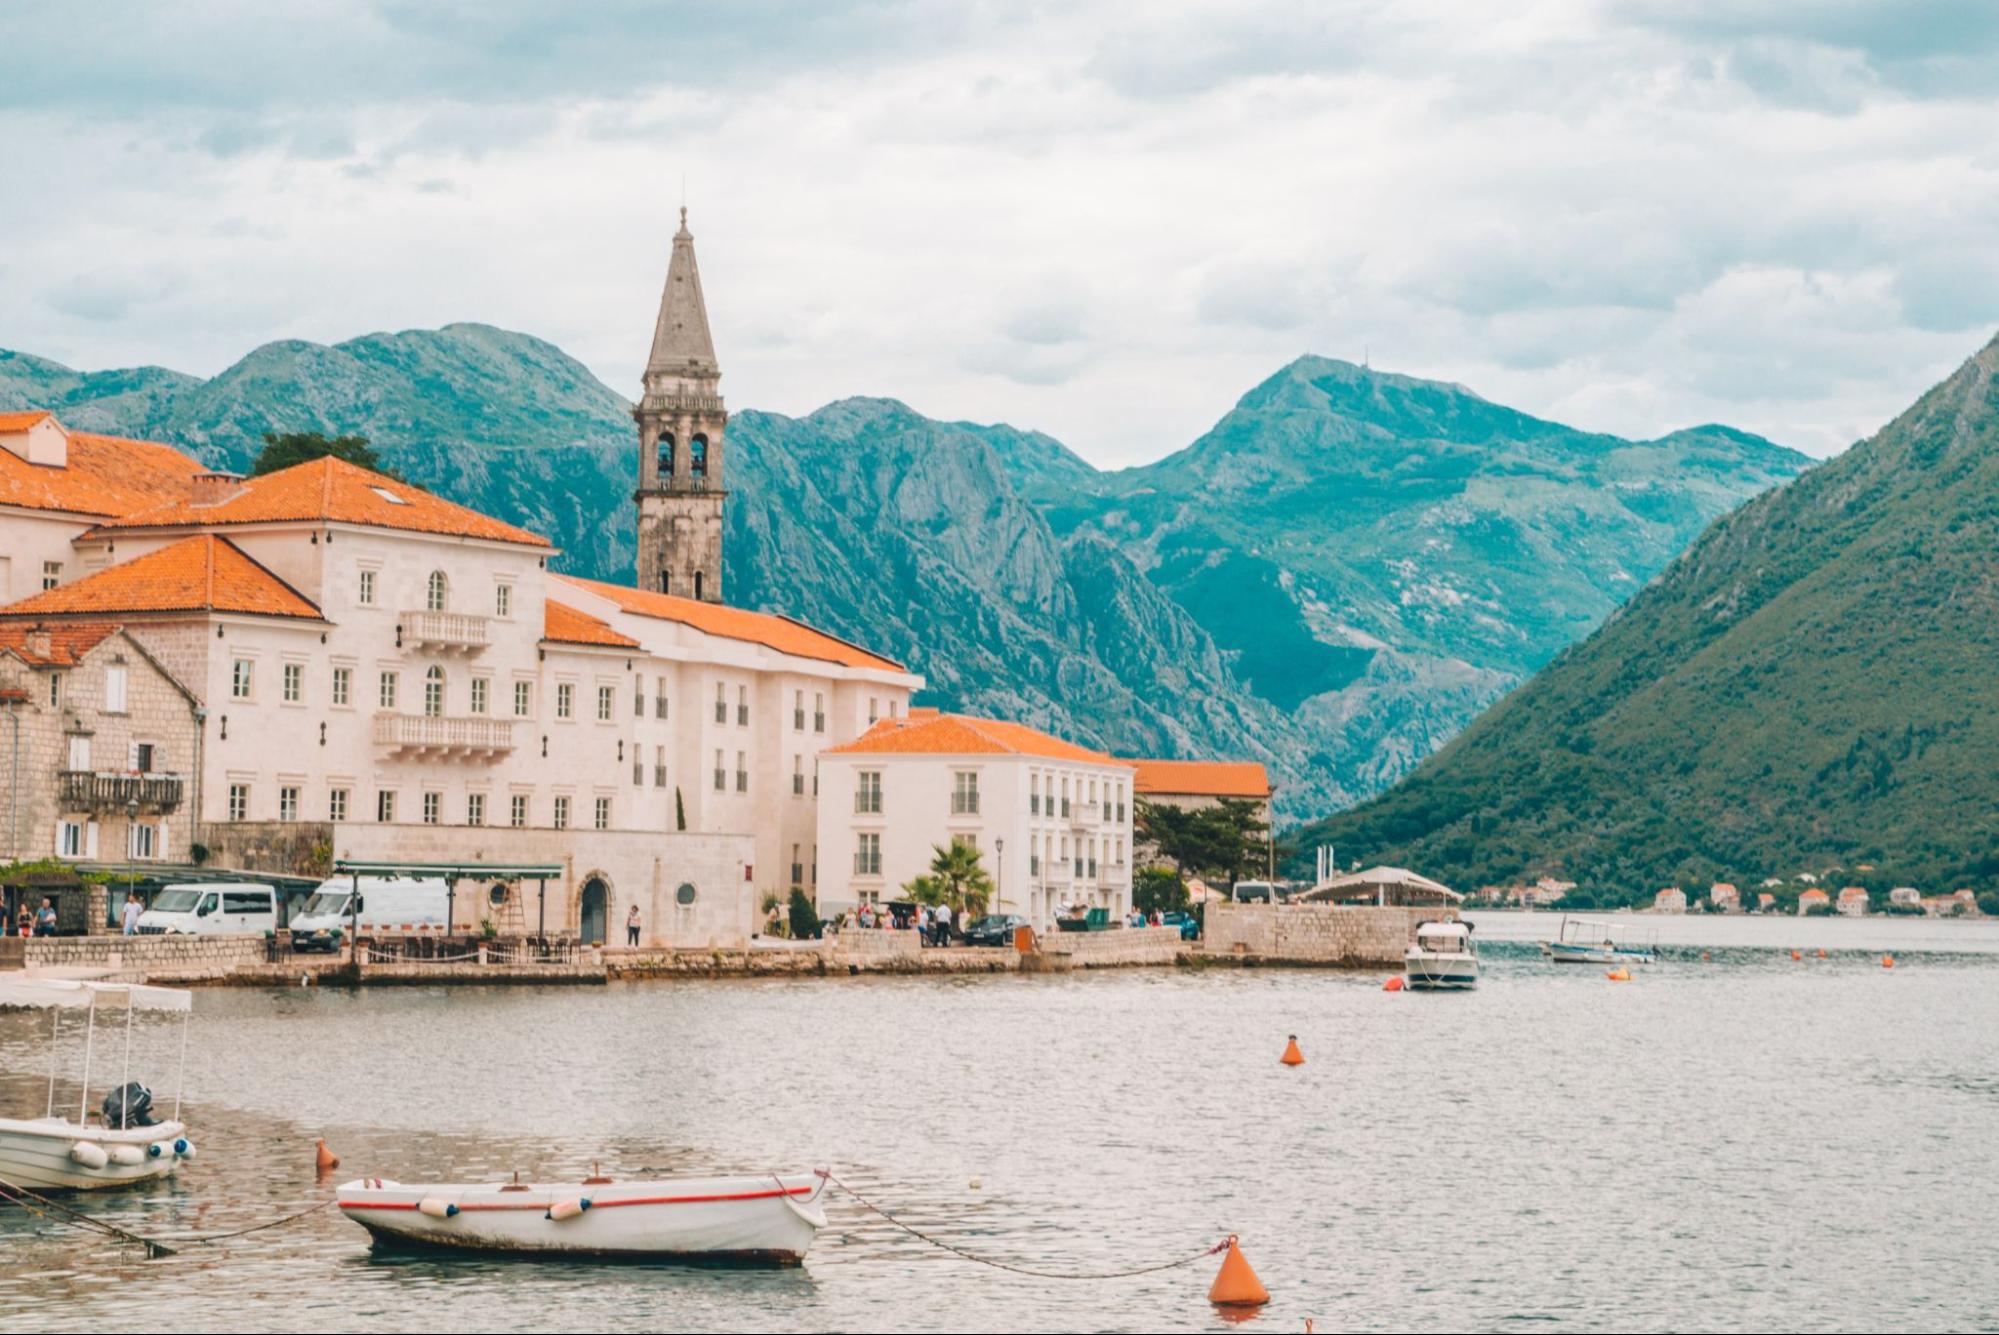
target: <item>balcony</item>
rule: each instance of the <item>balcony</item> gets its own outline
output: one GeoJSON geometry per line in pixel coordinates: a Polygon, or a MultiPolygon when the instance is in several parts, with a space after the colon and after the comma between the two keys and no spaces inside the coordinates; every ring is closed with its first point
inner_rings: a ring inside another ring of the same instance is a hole
{"type": "Polygon", "coordinates": [[[429,757],[460,757],[472,759],[494,759],[510,753],[515,747],[515,724],[511,721],[479,717],[451,717],[378,712],[374,720],[374,743],[399,755],[429,757]]]}
{"type": "Polygon", "coordinates": [[[183,775],[132,772],[63,770],[59,774],[62,806],[70,810],[89,810],[122,811],[135,801],[142,812],[163,814],[176,810],[183,800],[185,780],[183,775]]]}
{"type": "Polygon", "coordinates": [[[482,615],[411,610],[401,613],[399,625],[400,643],[406,647],[420,647],[471,654],[480,652],[489,645],[488,617],[482,615]]]}
{"type": "Polygon", "coordinates": [[[1082,828],[1099,826],[1103,820],[1103,810],[1100,804],[1096,803],[1079,802],[1074,805],[1071,814],[1071,823],[1073,827],[1082,828]]]}

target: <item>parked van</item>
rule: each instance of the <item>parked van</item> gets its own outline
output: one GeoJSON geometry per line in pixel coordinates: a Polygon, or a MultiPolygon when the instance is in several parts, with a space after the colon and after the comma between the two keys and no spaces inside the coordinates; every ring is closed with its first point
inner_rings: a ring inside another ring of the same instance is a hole
{"type": "Polygon", "coordinates": [[[324,881],[293,916],[290,925],[293,949],[334,951],[341,936],[356,929],[364,936],[442,933],[448,929],[449,892],[442,878],[362,877],[358,879],[358,902],[350,903],[357,890],[356,877],[337,876],[324,881]]]}
{"type": "Polygon", "coordinates": [[[263,883],[215,883],[169,884],[155,896],[150,907],[138,918],[137,931],[142,934],[179,934],[202,935],[262,933],[278,927],[278,897],[273,887],[263,883]]]}

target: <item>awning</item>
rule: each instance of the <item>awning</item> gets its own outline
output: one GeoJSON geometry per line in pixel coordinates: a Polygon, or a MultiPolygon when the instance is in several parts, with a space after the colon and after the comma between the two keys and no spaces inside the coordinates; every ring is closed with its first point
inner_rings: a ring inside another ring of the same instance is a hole
{"type": "Polygon", "coordinates": [[[184,1012],[191,1010],[192,994],[186,990],[146,985],[0,975],[0,1006],[11,1007],[123,1010],[127,1009],[184,1012]]]}

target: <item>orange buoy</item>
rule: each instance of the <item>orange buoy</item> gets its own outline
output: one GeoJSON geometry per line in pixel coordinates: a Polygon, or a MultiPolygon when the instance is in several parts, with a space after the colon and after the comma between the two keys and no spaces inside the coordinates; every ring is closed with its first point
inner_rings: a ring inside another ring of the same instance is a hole
{"type": "Polygon", "coordinates": [[[1886,969],[1893,969],[1896,965],[1896,959],[1891,955],[1883,955],[1881,962],[1882,967],[1886,969]]]}
{"type": "Polygon", "coordinates": [[[1241,1252],[1235,1236],[1231,1234],[1227,1243],[1227,1251],[1220,1269],[1208,1293],[1209,1302],[1223,1306],[1258,1306],[1268,1303],[1270,1296],[1241,1252]]]}
{"type": "Polygon", "coordinates": [[[1401,976],[1393,976],[1386,980],[1382,989],[1387,992],[1398,992],[1405,989],[1405,979],[1401,976]]]}
{"type": "Polygon", "coordinates": [[[319,1171],[327,1171],[338,1167],[340,1160],[328,1147],[324,1139],[318,1139],[316,1146],[316,1166],[319,1171]]]}
{"type": "Polygon", "coordinates": [[[1822,959],[1827,959],[1827,951],[1822,947],[1817,950],[1817,958],[1822,959]]]}
{"type": "Polygon", "coordinates": [[[1795,949],[1791,951],[1791,959],[1794,961],[1800,961],[1803,957],[1801,951],[1795,949]]]}
{"type": "Polygon", "coordinates": [[[1280,1059],[1281,1063],[1287,1066],[1295,1066],[1303,1064],[1305,1060],[1299,1047],[1295,1035],[1289,1035],[1286,1048],[1280,1059]]]}
{"type": "Polygon", "coordinates": [[[1701,957],[1702,962],[1710,962],[1712,957],[1710,952],[1706,951],[1703,951],[1701,957]]]}
{"type": "Polygon", "coordinates": [[[1616,982],[1630,981],[1632,976],[1628,969],[1620,968],[1608,972],[1606,976],[1608,980],[1616,982]]]}

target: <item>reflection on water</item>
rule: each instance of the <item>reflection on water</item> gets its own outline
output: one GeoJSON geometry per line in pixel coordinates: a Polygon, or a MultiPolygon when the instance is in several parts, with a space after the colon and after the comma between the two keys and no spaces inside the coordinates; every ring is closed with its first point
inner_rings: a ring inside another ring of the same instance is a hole
{"type": "MultiPolygon", "coordinates": [[[[210,991],[198,995],[189,1060],[189,1115],[202,1155],[179,1179],[89,1202],[124,1227],[167,1236],[241,1228],[323,1200],[311,1143],[323,1134],[345,1160],[337,1176],[467,1179],[608,1172],[757,1172],[828,1165],[915,1226],[1017,1264],[1105,1270],[1182,1255],[1235,1230],[1274,1297],[1260,1328],[1493,1329],[1553,1321],[1590,1328],[1962,1328],[1999,1322],[1999,1287],[1974,1256],[1999,1219],[1992,1193],[1999,1119],[1999,924],[1643,919],[1671,948],[1630,985],[1543,963],[1531,942],[1554,931],[1553,915],[1480,915],[1487,979],[1470,995],[1386,994],[1377,975],[1214,969],[1032,977],[684,982],[575,988],[210,991]],[[1293,1071],[1275,1059],[1295,1031],[1309,1060],[1293,1071]]],[[[13,1212],[0,1213],[0,1325],[12,1330],[422,1329],[1200,1329],[1221,1324],[1203,1300],[1210,1264],[1112,1284],[1033,1281],[951,1259],[840,1199],[805,1268],[762,1270],[477,1260],[370,1252],[363,1232],[332,1213],[153,1263],[13,1212]]],[[[0,1014],[0,1112],[38,1115],[46,1094],[45,1021],[0,1014]]],[[[149,1082],[170,1087],[172,1044],[139,1042],[149,1082]]]]}

